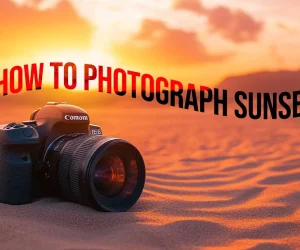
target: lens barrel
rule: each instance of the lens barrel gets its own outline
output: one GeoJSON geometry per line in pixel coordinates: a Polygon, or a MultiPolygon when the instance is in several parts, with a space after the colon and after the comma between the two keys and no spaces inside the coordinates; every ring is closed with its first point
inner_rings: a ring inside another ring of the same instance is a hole
{"type": "Polygon", "coordinates": [[[44,157],[42,171],[43,185],[50,193],[58,195],[67,200],[89,206],[102,211],[111,211],[118,212],[125,211],[132,207],[138,200],[143,190],[145,181],[145,167],[143,159],[138,150],[132,145],[124,140],[116,138],[86,134],[73,134],[63,136],[56,139],[48,148],[44,157]]]}

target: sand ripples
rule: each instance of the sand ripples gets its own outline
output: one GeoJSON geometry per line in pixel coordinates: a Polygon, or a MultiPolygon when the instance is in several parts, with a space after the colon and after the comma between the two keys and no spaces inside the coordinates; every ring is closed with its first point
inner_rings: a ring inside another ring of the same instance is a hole
{"type": "MultiPolygon", "coordinates": [[[[145,196],[140,204],[149,202],[148,211],[137,215],[146,220],[142,223],[165,227],[178,223],[189,232],[190,237],[205,230],[211,230],[212,238],[216,240],[222,248],[253,249],[291,249],[299,247],[300,235],[300,158],[297,128],[292,124],[288,128],[279,123],[261,122],[236,122],[223,118],[209,117],[209,129],[206,123],[191,116],[186,122],[185,132],[182,134],[174,128],[159,135],[165,144],[152,154],[145,154],[146,159],[154,157],[148,169],[145,196]],[[172,159],[172,164],[164,165],[164,161],[172,159]],[[226,238],[227,242],[221,242],[221,238],[226,238]],[[242,244],[237,247],[236,242],[242,244]],[[152,211],[151,217],[148,212],[152,211]]],[[[145,147],[154,145],[158,138],[150,138],[145,147]]],[[[214,248],[214,242],[209,246],[214,248]]]]}
{"type": "Polygon", "coordinates": [[[35,242],[38,247],[45,241],[58,250],[63,244],[63,249],[86,249],[139,248],[222,249],[277,250],[300,249],[300,136],[297,123],[287,121],[283,123],[277,122],[241,121],[231,118],[207,116],[185,111],[171,112],[166,118],[166,113],[155,110],[151,113],[108,113],[96,122],[101,123],[104,133],[122,137],[129,140],[141,150],[147,164],[147,180],[144,192],[140,200],[129,212],[121,214],[98,213],[82,206],[53,199],[42,200],[25,206],[15,207],[0,205],[1,218],[0,233],[0,242],[6,242],[8,238],[28,238],[28,246],[35,242]],[[31,239],[30,234],[39,236],[31,239]]]}

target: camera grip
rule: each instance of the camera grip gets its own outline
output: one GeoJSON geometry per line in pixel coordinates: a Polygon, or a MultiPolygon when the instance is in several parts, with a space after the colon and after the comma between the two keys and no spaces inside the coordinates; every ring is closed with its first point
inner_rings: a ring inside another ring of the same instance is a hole
{"type": "Polygon", "coordinates": [[[37,132],[34,128],[20,124],[11,123],[11,124],[0,126],[0,203],[3,203],[15,205],[26,204],[32,202],[32,172],[33,164],[31,154],[36,148],[39,142],[39,136],[37,132]]]}
{"type": "Polygon", "coordinates": [[[0,202],[5,204],[18,205],[30,203],[32,200],[32,162],[31,157],[29,152],[25,152],[24,145],[21,149],[20,146],[8,146],[0,145],[0,202]]]}

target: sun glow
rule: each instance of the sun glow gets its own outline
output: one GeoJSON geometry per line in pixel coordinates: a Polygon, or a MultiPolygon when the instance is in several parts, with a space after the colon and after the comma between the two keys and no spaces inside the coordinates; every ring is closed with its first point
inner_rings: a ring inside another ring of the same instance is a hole
{"type": "MultiPolygon", "coordinates": [[[[43,62],[47,68],[50,67],[50,62],[61,62],[65,64],[69,62],[76,64],[77,68],[77,85],[76,90],[84,90],[84,64],[101,65],[105,67],[109,66],[113,67],[115,64],[115,59],[110,55],[104,52],[98,50],[92,49],[90,50],[85,50],[79,51],[67,50],[49,54],[44,54],[40,56],[37,56],[35,61],[39,62],[43,62]]],[[[43,81],[46,85],[47,83],[52,84],[54,79],[53,69],[49,68],[49,70],[45,70],[44,75],[44,79],[43,81]]],[[[61,86],[63,86],[64,78],[63,72],[63,68],[61,66],[59,73],[59,81],[61,86]]],[[[90,89],[94,89],[98,87],[96,81],[90,81],[90,89]]],[[[71,80],[71,68],[69,71],[70,82],[71,80]]]]}

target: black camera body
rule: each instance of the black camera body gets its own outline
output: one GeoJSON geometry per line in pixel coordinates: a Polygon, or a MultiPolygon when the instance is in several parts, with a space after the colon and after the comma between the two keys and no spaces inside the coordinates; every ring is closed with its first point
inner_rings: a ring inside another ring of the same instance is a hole
{"type": "Polygon", "coordinates": [[[11,123],[0,126],[0,202],[15,205],[28,204],[35,198],[48,195],[56,196],[104,211],[125,211],[135,204],[142,192],[145,180],[145,166],[141,155],[135,147],[126,141],[121,139],[103,136],[100,126],[90,124],[90,118],[86,111],[78,107],[64,103],[50,102],[45,106],[33,112],[29,120],[21,123],[11,123]]]}

